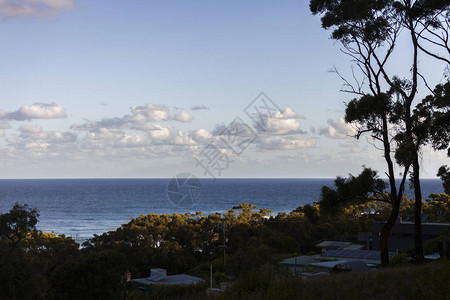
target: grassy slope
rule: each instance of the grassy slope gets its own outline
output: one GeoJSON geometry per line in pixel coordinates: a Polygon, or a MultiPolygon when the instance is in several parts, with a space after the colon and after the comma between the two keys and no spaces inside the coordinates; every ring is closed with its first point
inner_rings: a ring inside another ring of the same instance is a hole
{"type": "Polygon", "coordinates": [[[133,300],[144,299],[303,299],[329,299],[333,300],[342,299],[419,299],[450,299],[450,261],[431,263],[426,265],[389,268],[384,270],[361,273],[338,274],[317,278],[308,278],[304,279],[292,276],[272,276],[267,273],[256,272],[248,274],[248,276],[239,280],[235,286],[219,297],[207,297],[203,291],[199,294],[183,295],[168,297],[151,297],[134,294],[133,300]]]}
{"type": "Polygon", "coordinates": [[[450,262],[435,263],[419,266],[400,267],[377,271],[362,273],[337,274],[325,277],[301,279],[293,277],[283,278],[264,278],[264,275],[254,275],[241,282],[232,290],[225,295],[227,299],[236,299],[240,298],[251,299],[450,299],[450,262]]]}

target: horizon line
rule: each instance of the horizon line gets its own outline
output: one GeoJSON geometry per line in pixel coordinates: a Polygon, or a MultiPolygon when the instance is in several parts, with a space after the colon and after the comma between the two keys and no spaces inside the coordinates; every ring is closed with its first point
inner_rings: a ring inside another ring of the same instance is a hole
{"type": "MultiPolygon", "coordinates": [[[[107,179],[171,179],[176,176],[170,177],[22,177],[4,178],[0,177],[0,180],[74,180],[107,179]]],[[[195,177],[202,180],[212,179],[210,180],[231,179],[336,179],[336,175],[335,177],[220,177],[216,178],[206,177],[195,177]]],[[[420,180],[442,180],[438,177],[424,177],[420,180]]],[[[386,177],[380,177],[381,180],[389,179],[386,177]]]]}

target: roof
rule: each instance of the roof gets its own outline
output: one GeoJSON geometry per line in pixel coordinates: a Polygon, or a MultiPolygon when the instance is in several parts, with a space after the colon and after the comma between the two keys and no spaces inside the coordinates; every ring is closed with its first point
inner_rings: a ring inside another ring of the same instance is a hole
{"type": "Polygon", "coordinates": [[[153,282],[157,282],[162,280],[168,277],[164,274],[160,274],[156,273],[146,278],[148,280],[153,282]]]}
{"type": "Polygon", "coordinates": [[[185,274],[178,274],[180,275],[175,275],[165,276],[164,278],[156,277],[156,275],[153,275],[147,278],[142,278],[130,280],[133,282],[139,283],[145,285],[185,285],[196,284],[204,282],[205,281],[201,278],[192,276],[185,274]]]}
{"type": "Polygon", "coordinates": [[[159,274],[164,274],[166,273],[166,269],[160,268],[152,268],[151,271],[152,274],[158,273],[159,274]]]}
{"type": "Polygon", "coordinates": [[[320,243],[315,246],[318,247],[328,249],[349,249],[358,250],[363,248],[364,246],[365,245],[356,244],[350,243],[352,242],[333,241],[324,241],[320,243]]]}
{"type": "Polygon", "coordinates": [[[282,264],[296,266],[306,266],[311,264],[312,263],[320,261],[321,257],[320,253],[315,255],[307,256],[308,255],[294,257],[282,260],[280,263],[282,264]]]}
{"type": "MultiPolygon", "coordinates": [[[[326,251],[322,256],[333,257],[352,258],[363,259],[376,260],[380,260],[380,251],[374,250],[362,250],[342,249],[331,249],[326,251]]],[[[397,254],[394,252],[389,252],[389,257],[391,258],[397,254]]]]}
{"type": "MultiPolygon", "coordinates": [[[[331,249],[333,250],[328,250],[323,254],[323,258],[351,261],[352,260],[360,260],[364,262],[369,266],[381,265],[381,259],[379,250],[359,250],[337,249],[331,249]]],[[[389,252],[390,259],[398,253],[393,252],[389,252]]]]}
{"type": "Polygon", "coordinates": [[[432,253],[434,254],[429,254],[424,256],[425,259],[434,260],[440,259],[441,257],[439,253],[432,253]]]}
{"type": "Polygon", "coordinates": [[[348,242],[334,241],[324,241],[316,245],[317,247],[328,248],[342,248],[346,246],[352,244],[348,242]]]}
{"type": "Polygon", "coordinates": [[[338,261],[331,261],[323,262],[313,263],[311,264],[312,266],[326,268],[331,269],[338,264],[342,263],[346,263],[349,261],[340,260],[338,261]]]}
{"type": "Polygon", "coordinates": [[[311,264],[312,266],[335,270],[340,271],[338,270],[345,271],[360,271],[369,270],[369,269],[368,265],[364,262],[360,260],[356,260],[350,261],[338,260],[340,261],[333,261],[314,263],[311,264]]]}
{"type": "Polygon", "coordinates": [[[360,260],[356,260],[352,261],[346,261],[348,262],[338,264],[333,267],[333,271],[362,271],[369,270],[369,269],[368,265],[364,262],[360,260]]]}
{"type": "Polygon", "coordinates": [[[320,272],[314,273],[306,272],[302,272],[304,273],[300,273],[300,276],[308,277],[312,277],[323,276],[330,275],[330,273],[326,272],[320,272]]]}
{"type": "Polygon", "coordinates": [[[345,245],[344,249],[353,250],[360,250],[365,247],[364,246],[364,245],[355,244],[351,244],[346,246],[345,245]]]}
{"type": "MultiPolygon", "coordinates": [[[[381,264],[380,252],[376,250],[357,250],[349,248],[344,248],[342,249],[330,249],[326,251],[322,254],[310,255],[299,256],[285,259],[280,262],[280,264],[291,266],[304,266],[313,265],[317,263],[325,262],[330,261],[334,262],[339,261],[361,261],[370,267],[376,266],[381,264]]],[[[391,258],[397,254],[394,252],[389,252],[389,257],[391,258]]]]}
{"type": "Polygon", "coordinates": [[[192,276],[185,274],[178,274],[180,275],[175,275],[169,276],[165,279],[157,282],[156,284],[171,285],[182,285],[197,284],[205,281],[201,278],[192,276]]]}

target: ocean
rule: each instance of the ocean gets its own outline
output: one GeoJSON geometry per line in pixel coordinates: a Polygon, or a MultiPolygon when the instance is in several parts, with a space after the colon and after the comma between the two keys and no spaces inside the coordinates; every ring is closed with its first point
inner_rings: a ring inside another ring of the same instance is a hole
{"type": "MultiPolygon", "coordinates": [[[[142,214],[157,213],[181,213],[202,211],[206,214],[222,213],[241,203],[252,203],[258,207],[273,210],[275,214],[279,212],[289,212],[301,205],[320,200],[321,186],[332,186],[334,179],[230,179],[220,178],[216,180],[183,177],[170,179],[22,179],[0,180],[0,213],[8,212],[16,202],[38,208],[40,214],[38,228],[43,231],[71,236],[79,242],[101,233],[116,229],[129,220],[142,214]]],[[[424,179],[422,188],[424,197],[432,193],[444,193],[441,181],[437,179],[424,179]]]]}

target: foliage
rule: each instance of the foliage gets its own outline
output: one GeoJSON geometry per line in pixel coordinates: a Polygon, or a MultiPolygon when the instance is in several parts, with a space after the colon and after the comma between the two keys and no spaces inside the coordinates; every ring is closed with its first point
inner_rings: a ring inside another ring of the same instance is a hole
{"type": "Polygon", "coordinates": [[[77,260],[71,260],[63,264],[57,269],[53,282],[55,290],[55,298],[60,299],[123,299],[125,288],[122,281],[122,277],[127,269],[127,263],[124,255],[114,250],[106,250],[95,253],[91,253],[82,256],[77,260]]]}
{"type": "Polygon", "coordinates": [[[39,232],[36,228],[38,216],[37,210],[30,208],[26,205],[15,204],[9,212],[0,215],[1,232],[0,239],[0,255],[2,262],[0,266],[0,299],[78,299],[82,297],[86,299],[114,299],[115,295],[121,295],[117,291],[122,288],[121,279],[126,263],[121,254],[111,255],[96,253],[83,255],[78,245],[72,238],[52,233],[39,232]]]}
{"type": "Polygon", "coordinates": [[[410,256],[408,253],[404,252],[394,256],[390,262],[390,266],[406,266],[410,264],[410,256]]]}
{"type": "MultiPolygon", "coordinates": [[[[415,130],[415,134],[421,137],[436,150],[443,150],[447,149],[447,153],[450,158],[450,81],[448,81],[444,84],[438,84],[433,91],[433,93],[424,98],[420,104],[418,104],[414,112],[415,130]]],[[[446,166],[442,166],[438,171],[437,175],[442,179],[445,192],[450,195],[450,169],[446,166]]]]}
{"type": "Polygon", "coordinates": [[[335,185],[335,190],[326,186],[322,187],[322,197],[319,204],[321,214],[328,215],[339,214],[344,206],[351,204],[353,205],[358,204],[362,204],[368,201],[370,196],[383,194],[385,187],[385,182],[378,177],[377,172],[368,168],[364,168],[362,172],[356,177],[350,174],[349,178],[337,177],[334,183],[335,185]]]}
{"type": "Polygon", "coordinates": [[[2,283],[0,286],[0,297],[11,299],[49,299],[52,297],[51,284],[51,280],[55,273],[56,268],[70,258],[76,256],[79,251],[78,246],[71,238],[67,238],[63,235],[57,236],[53,233],[48,234],[37,231],[36,226],[39,216],[36,209],[29,208],[27,205],[22,205],[16,203],[9,212],[0,215],[1,232],[0,237],[0,251],[2,262],[0,265],[0,279],[2,283]]]}
{"type": "Polygon", "coordinates": [[[424,98],[416,107],[414,111],[414,118],[415,124],[414,128],[416,136],[419,136],[432,146],[435,150],[443,150],[448,149],[450,152],[450,81],[448,81],[444,84],[438,84],[434,89],[431,94],[424,98]]]}
{"type": "Polygon", "coordinates": [[[1,242],[10,242],[13,246],[22,241],[28,234],[37,232],[36,227],[39,215],[36,209],[29,208],[26,204],[22,205],[17,202],[10,211],[10,212],[0,215],[0,238],[1,242]]]}
{"type": "Polygon", "coordinates": [[[437,176],[439,176],[443,182],[443,186],[445,191],[445,193],[450,194],[450,168],[447,167],[449,166],[444,165],[446,166],[441,166],[439,170],[438,171],[437,176]]]}
{"type": "MultiPolygon", "coordinates": [[[[430,198],[423,202],[422,207],[422,213],[428,215],[428,222],[450,222],[450,196],[446,194],[436,194],[434,193],[429,196],[430,198]]],[[[403,205],[401,211],[401,216],[405,218],[411,218],[414,214],[414,200],[403,199],[403,205]]]]}

